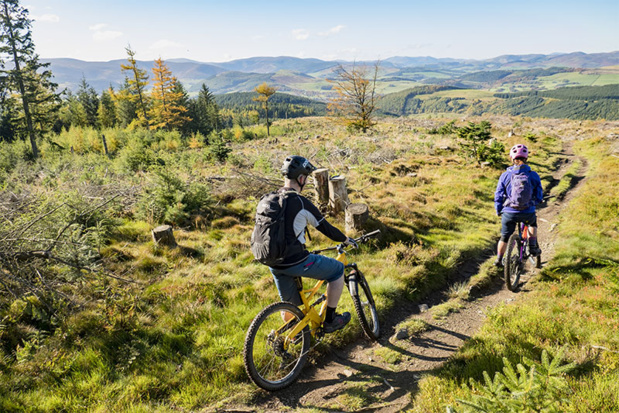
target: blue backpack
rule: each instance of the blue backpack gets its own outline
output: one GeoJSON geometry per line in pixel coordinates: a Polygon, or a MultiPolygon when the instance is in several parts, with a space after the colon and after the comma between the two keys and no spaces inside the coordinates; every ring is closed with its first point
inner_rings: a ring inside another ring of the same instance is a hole
{"type": "Polygon", "coordinates": [[[532,184],[528,172],[518,169],[513,169],[510,181],[510,192],[508,197],[504,204],[504,206],[519,210],[526,210],[532,205],[533,191],[532,184]]]}

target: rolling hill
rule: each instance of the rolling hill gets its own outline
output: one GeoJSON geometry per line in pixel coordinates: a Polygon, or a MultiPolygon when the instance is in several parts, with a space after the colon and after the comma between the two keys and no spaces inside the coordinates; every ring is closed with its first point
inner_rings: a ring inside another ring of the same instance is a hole
{"type": "MultiPolygon", "coordinates": [[[[330,76],[337,64],[350,65],[354,63],[280,56],[282,57],[256,57],[221,63],[206,63],[185,59],[171,59],[166,62],[171,71],[185,86],[190,94],[196,94],[203,82],[216,94],[250,91],[257,85],[266,81],[281,90],[304,96],[315,96],[328,93],[329,88],[324,87],[325,79],[330,76]]],[[[381,82],[386,82],[399,90],[412,86],[410,82],[457,85],[460,77],[477,72],[504,70],[518,70],[555,67],[562,68],[597,69],[607,66],[619,66],[619,51],[607,53],[586,54],[580,52],[564,54],[538,55],[506,55],[484,60],[457,59],[425,57],[392,57],[381,61],[381,82]],[[406,82],[404,87],[398,87],[398,82],[406,82]]],[[[118,87],[125,78],[119,67],[125,60],[114,60],[106,62],[87,62],[74,59],[59,58],[40,60],[50,63],[56,81],[62,89],[75,91],[83,78],[99,92],[111,86],[118,87]]],[[[138,67],[151,71],[153,61],[138,61],[138,67]]]]}

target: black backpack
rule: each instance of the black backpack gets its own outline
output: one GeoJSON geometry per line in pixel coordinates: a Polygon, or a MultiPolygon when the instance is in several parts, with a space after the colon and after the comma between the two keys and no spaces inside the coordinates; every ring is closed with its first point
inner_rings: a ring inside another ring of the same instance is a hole
{"type": "Polygon", "coordinates": [[[288,196],[295,191],[279,191],[266,194],[260,200],[257,206],[255,221],[255,226],[251,238],[251,250],[256,260],[265,265],[270,266],[275,266],[282,263],[286,255],[287,246],[285,234],[285,210],[288,196]]]}

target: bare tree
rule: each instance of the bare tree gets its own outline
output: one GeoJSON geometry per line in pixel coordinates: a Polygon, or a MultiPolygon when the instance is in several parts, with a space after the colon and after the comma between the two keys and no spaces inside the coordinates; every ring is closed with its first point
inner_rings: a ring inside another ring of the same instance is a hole
{"type": "Polygon", "coordinates": [[[336,94],[331,100],[328,105],[328,109],[331,114],[344,119],[349,128],[365,132],[376,124],[373,119],[375,114],[377,98],[376,89],[376,83],[380,66],[380,61],[377,61],[373,66],[357,66],[354,62],[351,68],[347,68],[341,64],[334,69],[335,78],[327,80],[334,85],[333,89],[336,94]]]}

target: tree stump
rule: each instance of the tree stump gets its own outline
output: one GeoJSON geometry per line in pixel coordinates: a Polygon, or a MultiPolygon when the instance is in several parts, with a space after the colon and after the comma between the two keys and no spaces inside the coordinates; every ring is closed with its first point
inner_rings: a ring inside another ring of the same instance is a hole
{"type": "Polygon", "coordinates": [[[354,232],[361,232],[369,216],[369,210],[367,204],[355,203],[351,203],[346,207],[345,214],[345,227],[347,233],[354,232]]]}
{"type": "Polygon", "coordinates": [[[336,214],[345,210],[346,206],[350,203],[347,195],[346,182],[345,177],[336,177],[329,180],[329,206],[332,212],[336,214]]]}
{"type": "Polygon", "coordinates": [[[329,200],[329,186],[328,169],[322,168],[314,171],[312,175],[315,183],[315,187],[316,197],[319,205],[324,205],[328,204],[329,200]]]}
{"type": "Polygon", "coordinates": [[[177,245],[173,233],[172,227],[169,225],[163,225],[158,227],[157,227],[152,230],[152,236],[154,243],[158,245],[162,245],[170,247],[176,247],[177,245]]]}

